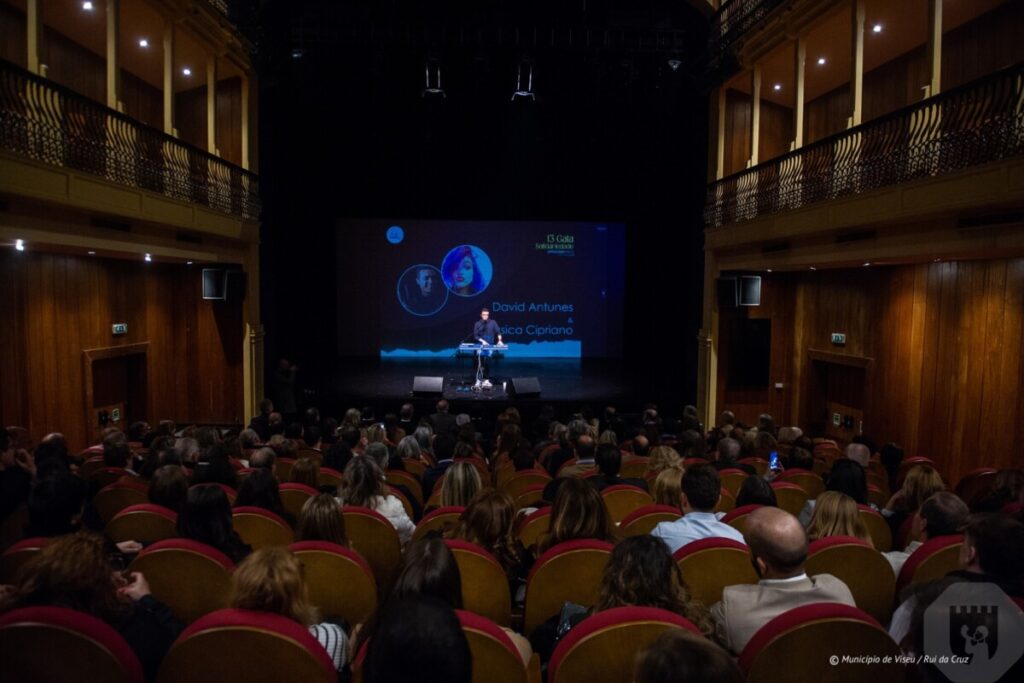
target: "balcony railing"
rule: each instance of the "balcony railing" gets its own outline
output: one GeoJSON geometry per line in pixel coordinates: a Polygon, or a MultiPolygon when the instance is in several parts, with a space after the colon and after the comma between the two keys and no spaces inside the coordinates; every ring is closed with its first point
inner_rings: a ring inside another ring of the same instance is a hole
{"type": "Polygon", "coordinates": [[[0,149],[49,164],[94,174],[120,184],[159,193],[165,196],[250,219],[259,218],[258,176],[61,86],[57,85],[7,61],[0,60],[0,149]]]}
{"type": "Polygon", "coordinates": [[[1024,154],[1024,63],[1013,66],[832,136],[710,184],[704,214],[705,226],[719,226],[919,179],[933,177],[1024,154]]]}
{"type": "Polygon", "coordinates": [[[725,55],[733,44],[742,36],[753,29],[769,15],[772,11],[787,0],[726,0],[712,18],[709,39],[709,56],[712,64],[718,63],[725,55]]]}

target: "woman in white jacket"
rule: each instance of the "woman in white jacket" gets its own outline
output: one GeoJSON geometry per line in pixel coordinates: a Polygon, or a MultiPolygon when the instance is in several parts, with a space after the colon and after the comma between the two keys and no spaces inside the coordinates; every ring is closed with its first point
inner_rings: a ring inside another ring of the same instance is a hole
{"type": "Polygon", "coordinates": [[[384,473],[372,457],[356,456],[346,465],[344,483],[339,488],[339,501],[342,505],[366,507],[374,510],[386,518],[395,528],[404,547],[410,539],[415,526],[407,514],[401,501],[396,497],[388,494],[385,486],[384,473]]]}

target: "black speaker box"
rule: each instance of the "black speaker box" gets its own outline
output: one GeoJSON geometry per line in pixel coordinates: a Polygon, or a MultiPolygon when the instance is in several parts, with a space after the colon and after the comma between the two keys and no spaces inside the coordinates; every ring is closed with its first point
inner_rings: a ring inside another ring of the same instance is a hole
{"type": "Polygon", "coordinates": [[[537,377],[515,377],[511,379],[511,394],[520,397],[536,397],[540,395],[541,389],[539,381],[537,377]]]}
{"type": "Polygon", "coordinates": [[[413,394],[419,396],[441,396],[443,387],[443,377],[439,376],[415,376],[413,384],[413,394]]]}
{"type": "Polygon", "coordinates": [[[740,276],[739,299],[739,306],[760,306],[761,294],[761,276],[745,276],[740,276]]]}

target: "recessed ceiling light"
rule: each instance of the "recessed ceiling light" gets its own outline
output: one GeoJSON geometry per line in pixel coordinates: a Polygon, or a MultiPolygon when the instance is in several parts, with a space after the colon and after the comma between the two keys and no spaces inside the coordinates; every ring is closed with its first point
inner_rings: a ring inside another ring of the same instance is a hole
{"type": "Polygon", "coordinates": [[[149,42],[148,39],[144,38],[140,38],[138,42],[139,46],[143,48],[147,48],[149,46],[149,42]]]}
{"type": "Polygon", "coordinates": [[[811,266],[808,268],[812,271],[816,271],[817,270],[815,266],[811,266]]]}
{"type": "Polygon", "coordinates": [[[937,263],[941,261],[941,258],[936,258],[932,261],[936,263],[937,263]]]}
{"type": "Polygon", "coordinates": [[[774,271],[771,269],[767,269],[766,271],[767,273],[771,273],[774,271]]]}
{"type": "Polygon", "coordinates": [[[882,32],[883,28],[882,24],[876,24],[872,26],[872,31],[877,34],[882,32]]]}
{"type": "Polygon", "coordinates": [[[182,72],[184,76],[191,76],[192,72],[190,68],[186,67],[182,69],[182,72]]]}
{"type": "Polygon", "coordinates": [[[817,63],[820,67],[821,66],[826,64],[826,58],[824,57],[820,57],[817,59],[817,63]]]}
{"type": "Polygon", "coordinates": [[[86,253],[89,255],[95,255],[96,253],[97,252],[91,250],[86,253]]]}
{"type": "Polygon", "coordinates": [[[15,249],[18,251],[24,251],[25,249],[25,245],[24,240],[20,239],[16,239],[15,242],[15,249]]]}
{"type": "Polygon", "coordinates": [[[86,1],[82,3],[82,9],[88,11],[92,11],[94,8],[94,3],[89,1],[86,1]]]}
{"type": "Polygon", "coordinates": [[[776,83],[775,85],[774,83],[773,90],[775,91],[779,91],[782,89],[782,85],[778,83],[776,83]]]}
{"type": "Polygon", "coordinates": [[[194,262],[190,260],[186,262],[186,265],[192,265],[193,263],[194,262]]]}
{"type": "Polygon", "coordinates": [[[864,267],[869,267],[873,264],[870,262],[865,262],[861,265],[864,267]]]}
{"type": "Polygon", "coordinates": [[[146,253],[144,256],[144,260],[147,262],[151,262],[152,261],[152,257],[150,253],[146,253]]]}

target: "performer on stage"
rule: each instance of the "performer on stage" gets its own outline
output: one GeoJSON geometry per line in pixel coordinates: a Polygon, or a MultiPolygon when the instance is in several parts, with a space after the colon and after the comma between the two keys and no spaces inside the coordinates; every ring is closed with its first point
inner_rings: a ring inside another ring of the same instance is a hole
{"type": "MultiPolygon", "coordinates": [[[[496,321],[490,318],[490,310],[485,307],[480,310],[480,319],[474,323],[473,334],[474,341],[485,347],[495,344],[502,345],[502,338],[499,325],[496,321]]],[[[478,383],[489,387],[492,383],[487,379],[488,367],[486,360],[492,354],[487,350],[477,351],[479,365],[483,371],[481,376],[484,380],[478,383]]]]}

